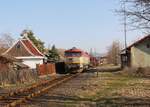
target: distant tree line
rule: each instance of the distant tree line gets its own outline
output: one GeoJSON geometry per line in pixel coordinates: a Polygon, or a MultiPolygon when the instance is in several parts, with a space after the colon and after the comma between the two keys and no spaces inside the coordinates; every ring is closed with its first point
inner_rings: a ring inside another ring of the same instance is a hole
{"type": "Polygon", "coordinates": [[[11,34],[7,33],[4,33],[0,35],[0,54],[4,53],[8,48],[12,46],[15,40],[13,39],[15,38],[12,38],[11,34]]]}

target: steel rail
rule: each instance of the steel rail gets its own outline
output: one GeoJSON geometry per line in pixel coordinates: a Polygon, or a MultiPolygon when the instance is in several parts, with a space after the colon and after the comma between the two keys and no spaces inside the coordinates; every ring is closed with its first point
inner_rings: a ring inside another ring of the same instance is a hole
{"type": "Polygon", "coordinates": [[[35,83],[30,86],[26,88],[17,89],[16,91],[13,91],[5,95],[0,96],[0,101],[3,100],[4,100],[8,97],[13,97],[14,95],[28,91],[29,91],[37,87],[41,86],[50,82],[54,80],[55,79],[57,78],[55,76],[53,79],[49,80],[44,80],[39,83],[35,83]]]}
{"type": "Polygon", "coordinates": [[[36,84],[32,87],[30,87],[18,92],[19,93],[13,92],[15,93],[10,93],[9,96],[6,96],[1,99],[0,98],[0,102],[1,100],[5,102],[6,100],[6,105],[3,107],[17,107],[15,106],[22,104],[20,103],[24,103],[33,98],[41,95],[47,92],[48,90],[61,84],[64,82],[65,82],[79,75],[81,73],[76,73],[78,74],[66,75],[59,78],[56,78],[52,80],[46,81],[40,84],[36,84]],[[13,100],[12,102],[12,97],[13,98],[16,98],[14,99],[13,100]]]}

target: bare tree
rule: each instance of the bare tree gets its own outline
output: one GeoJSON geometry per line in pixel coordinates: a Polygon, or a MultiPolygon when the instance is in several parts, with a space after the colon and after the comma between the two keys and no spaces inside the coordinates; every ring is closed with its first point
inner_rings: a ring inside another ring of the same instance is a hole
{"type": "Polygon", "coordinates": [[[14,41],[14,39],[9,35],[11,34],[5,33],[1,35],[0,40],[0,54],[1,54],[6,51],[9,47],[13,45],[14,41]]]}
{"type": "Polygon", "coordinates": [[[120,53],[121,47],[119,42],[117,41],[113,41],[112,45],[108,48],[107,57],[108,63],[116,65],[120,64],[120,53]]]}
{"type": "Polygon", "coordinates": [[[1,35],[0,40],[0,47],[7,48],[11,47],[13,44],[15,40],[11,37],[9,33],[5,33],[1,35]]]}
{"type": "Polygon", "coordinates": [[[150,32],[149,28],[150,30],[150,0],[121,0],[121,8],[119,12],[123,14],[121,15],[125,15],[127,18],[128,24],[134,28],[135,29],[144,29],[142,30],[150,32]]]}

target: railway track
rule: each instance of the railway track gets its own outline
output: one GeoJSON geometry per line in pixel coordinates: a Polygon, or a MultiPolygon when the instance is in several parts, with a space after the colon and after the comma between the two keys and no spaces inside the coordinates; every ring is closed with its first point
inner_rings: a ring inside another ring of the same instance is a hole
{"type": "Polygon", "coordinates": [[[7,94],[8,95],[2,96],[0,96],[0,107],[15,107],[30,100],[35,97],[39,96],[47,92],[48,90],[61,84],[64,82],[65,82],[79,75],[81,73],[76,73],[78,74],[67,75],[57,78],[55,78],[51,80],[44,81],[38,84],[34,84],[31,86],[27,88],[18,90],[7,94]]]}

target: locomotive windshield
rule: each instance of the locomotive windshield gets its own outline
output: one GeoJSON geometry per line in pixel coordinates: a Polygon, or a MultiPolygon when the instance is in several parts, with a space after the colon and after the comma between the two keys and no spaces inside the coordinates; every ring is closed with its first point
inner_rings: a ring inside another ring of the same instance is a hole
{"type": "Polygon", "coordinates": [[[81,52],[67,52],[66,51],[65,56],[70,57],[80,57],[81,56],[81,52]]]}

